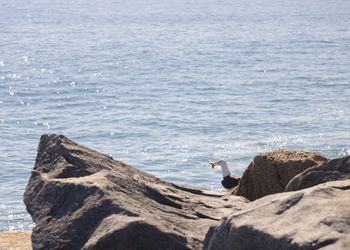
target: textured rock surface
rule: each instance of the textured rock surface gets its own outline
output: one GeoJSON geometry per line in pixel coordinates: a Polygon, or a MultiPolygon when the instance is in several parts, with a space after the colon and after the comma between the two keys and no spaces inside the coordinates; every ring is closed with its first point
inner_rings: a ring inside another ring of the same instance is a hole
{"type": "Polygon", "coordinates": [[[0,232],[0,250],[6,249],[7,250],[11,249],[30,250],[32,249],[31,238],[31,232],[23,231],[9,231],[7,232],[0,232]]]}
{"type": "Polygon", "coordinates": [[[206,237],[205,244],[205,249],[209,250],[250,249],[268,249],[272,250],[289,249],[318,249],[322,247],[327,247],[324,249],[350,249],[350,242],[348,238],[350,234],[350,180],[324,183],[314,187],[294,192],[289,192],[270,195],[250,203],[249,208],[239,212],[234,213],[219,225],[210,229],[206,237]]]}
{"type": "Polygon", "coordinates": [[[24,202],[36,225],[33,230],[32,237],[32,242],[34,249],[184,249],[202,249],[205,235],[210,226],[218,223],[222,217],[246,207],[248,201],[242,197],[233,196],[220,192],[181,185],[177,185],[162,181],[152,175],[136,169],[114,160],[110,157],[79,145],[61,135],[43,135],[40,140],[36,162],[24,195],[24,202]]]}
{"type": "Polygon", "coordinates": [[[276,193],[283,192],[288,183],[292,178],[306,169],[316,165],[318,165],[328,161],[328,159],[321,155],[314,152],[281,149],[270,152],[258,154],[253,160],[244,173],[234,193],[236,195],[245,197],[252,201],[267,195],[276,193]]]}
{"type": "Polygon", "coordinates": [[[350,156],[342,158],[335,159],[318,166],[313,167],[306,170],[293,178],[288,184],[285,191],[294,191],[314,186],[323,183],[331,181],[350,179],[350,156]]]}

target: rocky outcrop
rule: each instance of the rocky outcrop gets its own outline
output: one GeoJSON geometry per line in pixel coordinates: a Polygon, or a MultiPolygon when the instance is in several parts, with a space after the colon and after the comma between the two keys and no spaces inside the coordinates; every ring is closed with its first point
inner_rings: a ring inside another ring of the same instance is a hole
{"type": "Polygon", "coordinates": [[[34,249],[202,249],[204,237],[210,226],[217,224],[223,217],[243,209],[248,205],[248,200],[242,197],[233,196],[221,192],[168,183],[157,178],[152,175],[131,167],[108,156],[89,149],[75,143],[61,135],[43,135],[40,140],[36,162],[24,194],[24,202],[36,225],[32,233],[32,243],[34,249]]]}
{"type": "Polygon", "coordinates": [[[61,135],[43,135],[40,140],[36,162],[24,195],[24,202],[36,225],[32,233],[32,245],[34,249],[201,249],[345,249],[350,249],[350,241],[347,237],[350,233],[350,180],[331,181],[348,178],[350,157],[329,161],[321,155],[311,152],[288,150],[280,150],[257,155],[240,180],[236,193],[256,201],[250,202],[246,198],[216,191],[169,183],[115,160],[110,157],[77,144],[61,135]],[[298,189],[313,185],[315,186],[297,191],[282,192],[286,186],[298,189]]]}
{"type": "Polygon", "coordinates": [[[311,188],[293,192],[281,193],[264,197],[249,204],[248,208],[238,212],[233,212],[231,216],[223,220],[221,224],[209,230],[205,241],[205,249],[209,250],[258,249],[268,249],[272,250],[289,249],[318,249],[322,247],[327,247],[321,249],[350,249],[350,242],[348,238],[350,234],[350,180],[325,183],[311,188]]]}
{"type": "Polygon", "coordinates": [[[314,186],[323,183],[331,181],[350,179],[350,156],[343,158],[335,159],[318,166],[313,167],[306,170],[293,178],[288,184],[285,191],[294,191],[314,186]]]}
{"type": "Polygon", "coordinates": [[[30,250],[32,249],[31,240],[31,232],[23,231],[10,231],[6,232],[0,232],[0,250],[16,249],[25,250],[30,250]]]}
{"type": "Polygon", "coordinates": [[[242,196],[252,201],[267,195],[282,192],[284,191],[288,183],[293,177],[307,169],[316,165],[319,165],[329,160],[321,155],[314,152],[281,149],[270,152],[258,154],[253,160],[245,171],[234,193],[235,195],[242,196]]]}

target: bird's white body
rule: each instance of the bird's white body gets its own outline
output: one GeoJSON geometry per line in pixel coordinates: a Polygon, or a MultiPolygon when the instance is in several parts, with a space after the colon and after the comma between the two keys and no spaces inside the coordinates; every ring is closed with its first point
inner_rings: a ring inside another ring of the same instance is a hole
{"type": "Polygon", "coordinates": [[[220,167],[221,165],[222,174],[223,178],[229,175],[231,175],[231,172],[228,167],[226,162],[224,161],[223,160],[221,164],[220,167]]]}

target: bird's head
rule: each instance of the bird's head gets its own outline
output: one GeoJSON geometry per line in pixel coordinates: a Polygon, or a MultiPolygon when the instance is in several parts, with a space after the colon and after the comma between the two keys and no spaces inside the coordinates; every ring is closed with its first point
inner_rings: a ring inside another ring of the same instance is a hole
{"type": "Polygon", "coordinates": [[[219,161],[211,163],[210,163],[212,167],[213,168],[218,165],[222,167],[225,166],[227,167],[227,165],[226,161],[222,160],[219,160],[219,161]]]}

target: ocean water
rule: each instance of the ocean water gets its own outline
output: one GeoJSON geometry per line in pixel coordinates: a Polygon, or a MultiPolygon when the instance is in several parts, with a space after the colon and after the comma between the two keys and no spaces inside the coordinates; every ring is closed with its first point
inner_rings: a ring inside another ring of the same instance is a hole
{"type": "Polygon", "coordinates": [[[110,155],[119,160],[169,181],[220,190],[221,170],[209,167],[209,161],[225,159],[234,173],[241,174],[256,154],[281,148],[317,151],[332,159],[350,154],[350,1],[338,0],[198,0],[167,1],[163,0],[83,0],[72,1],[60,0],[10,1],[0,0],[0,231],[15,230],[30,230],[34,225],[21,199],[35,160],[40,135],[47,133],[60,133],[81,144],[110,155]]]}

